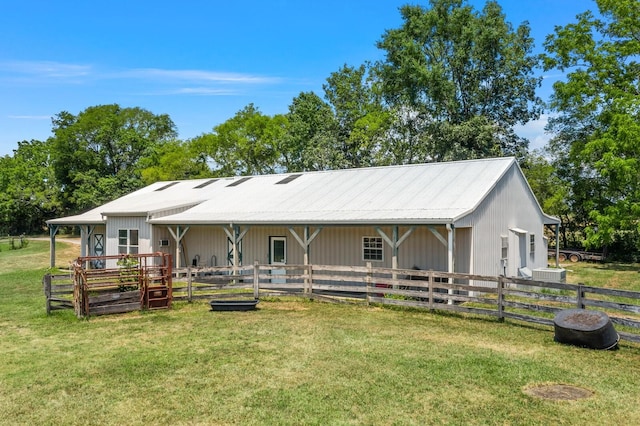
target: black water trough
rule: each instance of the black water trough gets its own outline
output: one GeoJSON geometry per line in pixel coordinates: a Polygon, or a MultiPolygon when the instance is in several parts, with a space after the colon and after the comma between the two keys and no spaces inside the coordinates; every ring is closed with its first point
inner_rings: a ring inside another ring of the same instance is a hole
{"type": "Polygon", "coordinates": [[[211,311],[246,311],[255,309],[257,304],[260,301],[257,299],[253,299],[249,300],[214,300],[210,301],[211,311]]]}
{"type": "Polygon", "coordinates": [[[617,348],[619,340],[619,336],[607,314],[600,311],[580,309],[569,309],[558,312],[554,319],[554,324],[555,334],[554,339],[556,342],[594,349],[608,350],[617,348]]]}

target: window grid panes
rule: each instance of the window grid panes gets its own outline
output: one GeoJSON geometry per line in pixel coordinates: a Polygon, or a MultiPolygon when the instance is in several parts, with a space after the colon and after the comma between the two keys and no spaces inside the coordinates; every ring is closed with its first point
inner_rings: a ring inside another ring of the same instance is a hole
{"type": "Polygon", "coordinates": [[[383,242],[381,237],[363,237],[363,261],[383,261],[383,242]]]}
{"type": "Polygon", "coordinates": [[[508,255],[508,237],[506,236],[501,236],[501,259],[507,259],[508,255]]]}
{"type": "Polygon", "coordinates": [[[535,256],[535,235],[531,234],[530,237],[530,257],[533,259],[535,256]]]}
{"type": "Polygon", "coordinates": [[[137,229],[120,229],[118,233],[118,254],[138,254],[139,238],[138,239],[139,234],[137,229]]]}

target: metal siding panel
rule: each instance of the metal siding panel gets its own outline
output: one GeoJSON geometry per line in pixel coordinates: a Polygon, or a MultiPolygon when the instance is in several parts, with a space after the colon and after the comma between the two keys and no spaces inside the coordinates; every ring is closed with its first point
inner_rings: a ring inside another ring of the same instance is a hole
{"type": "Polygon", "coordinates": [[[106,231],[107,229],[106,254],[110,255],[114,255],[118,254],[118,231],[121,229],[138,229],[139,249],[139,253],[147,253],[151,251],[151,225],[146,222],[144,217],[109,217],[107,220],[106,231]]]}
{"type": "MultiPolygon", "coordinates": [[[[429,270],[446,271],[448,259],[447,249],[433,234],[427,227],[418,227],[403,243],[399,249],[399,267],[409,269],[416,267],[425,270],[429,270]]],[[[446,238],[447,236],[447,229],[443,226],[439,226],[434,228],[446,238]]],[[[403,235],[403,228],[400,228],[400,234],[403,235]]]]}
{"type": "Polygon", "coordinates": [[[455,228],[455,252],[454,271],[460,273],[472,273],[472,245],[471,247],[472,239],[472,228],[455,228]]]}
{"type": "MultiPolygon", "coordinates": [[[[531,268],[546,266],[546,253],[542,255],[542,244],[543,221],[542,214],[522,175],[514,165],[494,188],[472,215],[464,219],[468,223],[473,224],[473,233],[472,238],[474,242],[473,255],[473,273],[491,275],[498,275],[504,273],[501,263],[501,235],[510,236],[510,242],[509,253],[513,254],[513,242],[509,228],[521,228],[527,230],[528,235],[532,233],[536,235],[536,247],[540,246],[540,250],[536,249],[535,262],[531,262],[530,255],[526,253],[527,266],[531,268]]],[[[510,274],[514,276],[513,259],[510,258],[508,268],[510,274]]]]}
{"type": "MultiPolygon", "coordinates": [[[[212,263],[222,266],[226,265],[226,236],[221,227],[213,227],[191,226],[183,238],[182,242],[185,248],[185,257],[187,257],[188,264],[191,265],[195,257],[199,255],[200,261],[199,266],[214,266],[212,263]]],[[[175,253],[175,240],[169,236],[171,253],[175,253]]]]}
{"type": "MultiPolygon", "coordinates": [[[[366,236],[371,237],[379,237],[379,235],[373,227],[337,227],[333,228],[324,228],[311,245],[310,252],[310,263],[333,265],[347,265],[364,266],[367,262],[362,259],[362,238],[366,236]]],[[[373,266],[386,267],[391,267],[391,252],[387,244],[383,244],[383,256],[384,260],[381,262],[372,262],[373,266]]]]}

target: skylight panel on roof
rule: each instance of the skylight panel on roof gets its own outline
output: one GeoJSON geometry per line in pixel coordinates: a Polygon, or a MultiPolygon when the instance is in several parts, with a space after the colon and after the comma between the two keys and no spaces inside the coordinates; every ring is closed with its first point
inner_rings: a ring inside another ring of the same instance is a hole
{"type": "Polygon", "coordinates": [[[251,177],[245,177],[238,180],[231,183],[232,184],[227,185],[227,187],[232,187],[237,186],[251,179],[251,177]]]}
{"type": "Polygon", "coordinates": [[[213,179],[206,181],[194,187],[194,189],[200,189],[205,187],[219,180],[220,179],[213,179]]]}
{"type": "Polygon", "coordinates": [[[172,186],[177,184],[179,182],[172,182],[159,188],[154,191],[162,191],[172,186]]]}
{"type": "Polygon", "coordinates": [[[292,181],[296,179],[302,175],[300,174],[293,174],[275,183],[278,184],[287,184],[292,181]]]}

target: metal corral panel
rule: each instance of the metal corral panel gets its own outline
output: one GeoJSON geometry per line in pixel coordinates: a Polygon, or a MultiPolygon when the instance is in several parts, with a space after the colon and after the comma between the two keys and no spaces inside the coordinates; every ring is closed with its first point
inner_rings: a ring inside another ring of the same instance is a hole
{"type": "Polygon", "coordinates": [[[550,268],[538,268],[533,270],[533,280],[538,281],[551,282],[555,282],[566,283],[566,269],[550,268]]]}

